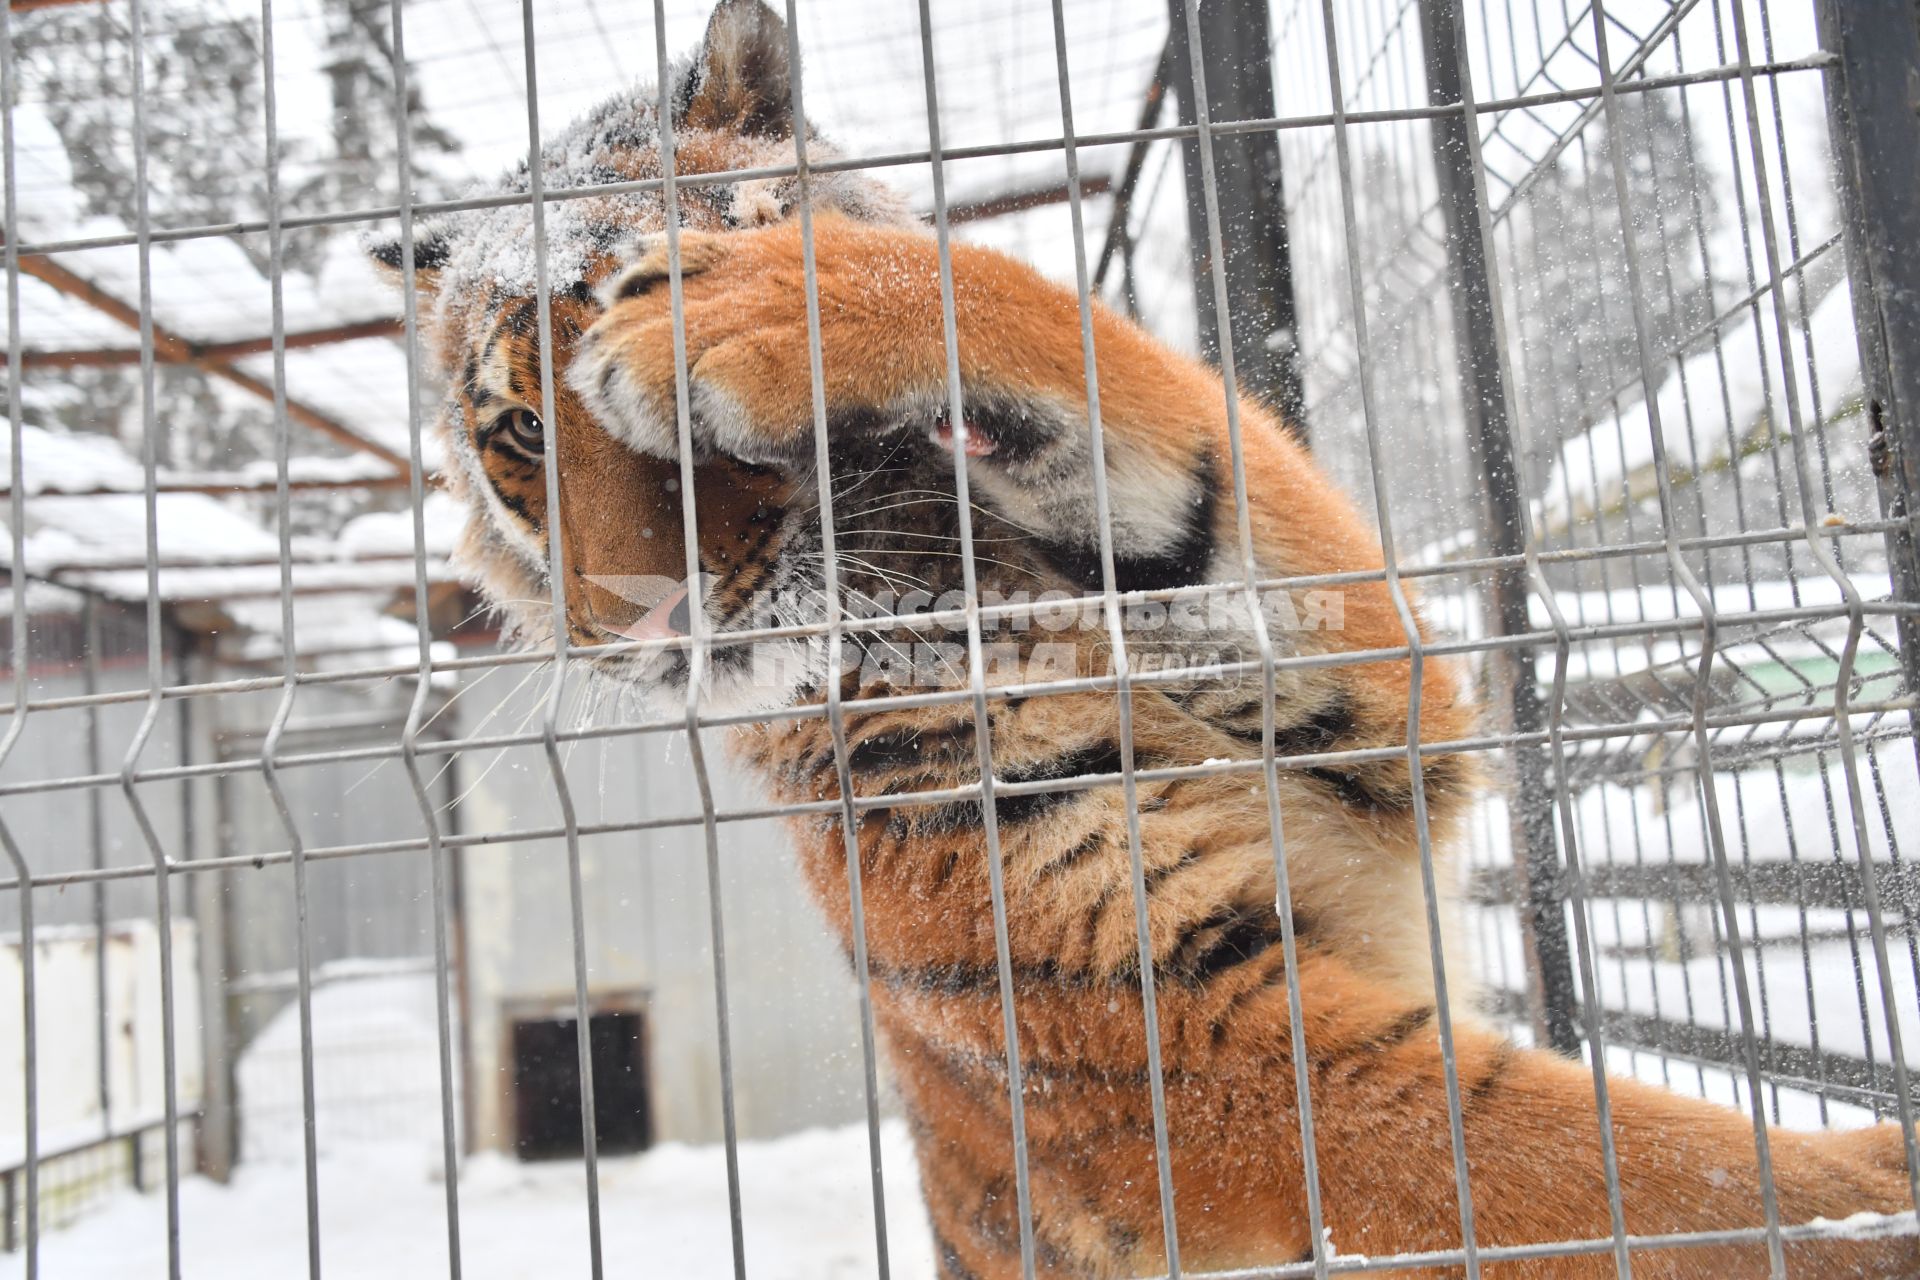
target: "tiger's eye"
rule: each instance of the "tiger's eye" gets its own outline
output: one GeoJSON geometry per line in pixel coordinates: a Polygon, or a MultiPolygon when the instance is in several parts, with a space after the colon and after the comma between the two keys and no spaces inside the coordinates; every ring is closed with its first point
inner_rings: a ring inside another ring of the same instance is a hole
{"type": "Polygon", "coordinates": [[[495,421],[492,429],[506,431],[514,445],[529,455],[537,457],[544,453],[545,443],[541,420],[536,414],[524,407],[510,410],[495,421]]]}

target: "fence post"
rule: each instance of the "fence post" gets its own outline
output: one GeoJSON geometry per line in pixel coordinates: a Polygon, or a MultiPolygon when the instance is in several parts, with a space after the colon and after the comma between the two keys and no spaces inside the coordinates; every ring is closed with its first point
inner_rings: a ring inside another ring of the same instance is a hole
{"type": "MultiPolygon", "coordinates": [[[[1433,156],[1446,237],[1454,334],[1469,441],[1484,481],[1481,536],[1489,555],[1515,558],[1525,553],[1523,496],[1495,327],[1492,286],[1485,255],[1466,129],[1473,126],[1456,113],[1430,121],[1433,156]]],[[[1578,1008],[1555,834],[1554,793],[1546,747],[1509,746],[1515,774],[1509,804],[1514,855],[1526,881],[1521,919],[1528,943],[1529,1000],[1536,1036],[1564,1054],[1579,1052],[1578,1008]]],[[[1457,0],[1419,0],[1429,103],[1450,106],[1463,101],[1457,33],[1457,0]]],[[[1539,734],[1547,727],[1532,648],[1518,647],[1488,658],[1489,683],[1514,734],[1539,734]]],[[[1489,584],[1488,623],[1495,635],[1525,634],[1530,628],[1526,569],[1517,565],[1495,571],[1489,584]]]]}
{"type": "MultiPolygon", "coordinates": [[[[95,942],[94,964],[95,1032],[98,1056],[95,1086],[104,1132],[113,1131],[113,1112],[111,1087],[113,1046],[109,976],[108,900],[106,880],[96,880],[90,887],[91,918],[95,942]]],[[[90,590],[82,596],[83,658],[83,694],[94,695],[101,691],[102,634],[99,597],[90,590]]],[[[105,797],[100,788],[88,788],[86,797],[90,866],[95,871],[105,871],[108,861],[105,828],[105,797]]],[[[98,775],[104,771],[102,744],[102,711],[98,704],[89,703],[84,714],[84,756],[88,773],[98,775]]]]}
{"type": "MultiPolygon", "coordinates": [[[[1837,182],[1845,217],[1845,241],[1864,383],[1870,461],[1886,518],[1905,522],[1886,536],[1895,597],[1920,603],[1920,260],[1913,248],[1920,243],[1920,16],[1912,0],[1820,0],[1817,11],[1821,46],[1838,60],[1825,74],[1837,182]]],[[[1920,692],[1920,619],[1908,614],[1897,619],[1900,654],[1907,692],[1920,692]]]]}
{"type": "MultiPolygon", "coordinates": [[[[228,985],[245,956],[235,957],[234,922],[237,886],[228,871],[209,871],[188,877],[191,911],[197,934],[202,1072],[202,1101],[194,1131],[196,1168],[202,1175],[222,1184],[230,1181],[240,1147],[236,1070],[241,1045],[228,985]]],[[[181,844],[186,858],[203,859],[225,852],[232,812],[234,783],[223,777],[183,782],[181,844]]],[[[195,709],[183,698],[180,711],[183,736],[180,751],[182,761],[223,761],[219,707],[195,709]]],[[[215,678],[208,657],[183,641],[179,679],[184,685],[215,678]]]]}
{"type": "MultiPolygon", "coordinates": [[[[1225,270],[1235,366],[1240,388],[1277,408],[1294,431],[1305,439],[1304,400],[1297,358],[1297,319],[1277,135],[1267,131],[1214,137],[1216,192],[1222,228],[1232,229],[1225,242],[1225,270]]],[[[1200,0],[1199,23],[1207,81],[1209,119],[1215,122],[1275,117],[1267,0],[1200,0]]],[[[1205,199],[1197,138],[1182,140],[1192,274],[1201,355],[1217,363],[1219,359],[1205,199]]],[[[1166,62],[1183,126],[1197,123],[1184,0],[1168,0],[1171,25],[1166,62]]]]}

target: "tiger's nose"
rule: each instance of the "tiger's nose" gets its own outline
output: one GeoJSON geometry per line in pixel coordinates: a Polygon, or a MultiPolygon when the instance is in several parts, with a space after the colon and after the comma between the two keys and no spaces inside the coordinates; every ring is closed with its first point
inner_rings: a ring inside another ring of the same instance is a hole
{"type": "Polygon", "coordinates": [[[687,635],[690,631],[690,615],[687,584],[683,583],[631,624],[607,628],[613,633],[633,640],[653,640],[687,635]]]}

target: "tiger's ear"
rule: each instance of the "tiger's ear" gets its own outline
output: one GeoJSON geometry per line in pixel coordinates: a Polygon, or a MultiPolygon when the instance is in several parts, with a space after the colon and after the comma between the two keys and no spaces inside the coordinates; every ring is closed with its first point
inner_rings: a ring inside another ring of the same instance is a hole
{"type": "MultiPolygon", "coordinates": [[[[416,225],[413,243],[414,278],[417,289],[424,294],[431,294],[437,286],[439,275],[451,258],[452,240],[443,227],[416,225]]],[[[397,287],[405,287],[405,263],[403,240],[399,237],[374,236],[363,240],[363,248],[378,273],[397,287]]]]}
{"type": "Polygon", "coordinates": [[[722,0],[713,10],[677,124],[692,128],[776,137],[792,135],[791,76],[786,25],[762,0],[722,0]]]}

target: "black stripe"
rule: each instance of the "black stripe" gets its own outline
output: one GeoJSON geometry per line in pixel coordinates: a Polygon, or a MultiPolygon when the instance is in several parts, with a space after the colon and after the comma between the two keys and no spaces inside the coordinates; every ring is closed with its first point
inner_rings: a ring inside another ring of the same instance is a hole
{"type": "Polygon", "coordinates": [[[524,522],[536,533],[541,532],[541,521],[534,517],[528,509],[524,499],[499,490],[496,484],[496,492],[504,506],[524,522]]]}
{"type": "MultiPolygon", "coordinates": [[[[914,1060],[937,1070],[946,1081],[961,1092],[991,1099],[997,1107],[1007,1102],[1005,1058],[1001,1053],[960,1050],[921,1038],[914,1060]]],[[[1023,1050],[1021,1057],[1023,1081],[1032,1088],[1044,1083],[1098,1090],[1107,1095],[1117,1088],[1145,1088],[1150,1082],[1150,1071],[1144,1063],[1123,1069],[1109,1069],[1080,1062],[1043,1059],[1023,1050]]],[[[1190,1074],[1176,1068],[1163,1068],[1163,1079],[1170,1083],[1187,1081],[1190,1074]]],[[[1076,1132],[1075,1140],[1085,1139],[1085,1132],[1076,1132]]]]}
{"type": "Polygon", "coordinates": [[[1226,971],[1256,958],[1281,941],[1281,921],[1275,913],[1264,910],[1249,915],[1228,908],[1184,929],[1181,940],[1171,952],[1167,968],[1171,974],[1192,985],[1204,985],[1226,971]],[[1203,946],[1199,946],[1202,935],[1212,928],[1220,931],[1203,946]]]}
{"type": "Polygon", "coordinates": [[[931,1229],[942,1280],[977,1280],[976,1276],[962,1262],[956,1249],[943,1235],[937,1225],[933,1225],[931,1229]]]}
{"type": "Polygon", "coordinates": [[[1327,786],[1346,807],[1379,812],[1403,812],[1411,807],[1410,788],[1391,784],[1383,786],[1368,777],[1363,766],[1358,770],[1347,772],[1331,768],[1315,768],[1304,771],[1307,776],[1327,786]]]}
{"type": "MultiPolygon", "coordinates": [[[[972,996],[997,1000],[999,996],[999,970],[996,964],[954,963],[950,964],[896,965],[873,961],[870,966],[873,978],[894,989],[942,997],[972,996]]],[[[1009,967],[1015,985],[1042,985],[1065,989],[1085,989],[1098,985],[1111,985],[1119,990],[1131,984],[1125,975],[1096,975],[1086,970],[1064,968],[1051,960],[1034,963],[1016,963],[1009,967]]]]}
{"type": "MultiPolygon", "coordinates": [[[[1274,750],[1277,758],[1317,754],[1353,745],[1351,740],[1358,731],[1352,700],[1341,691],[1302,721],[1275,727],[1274,750]]],[[[1373,776],[1382,772],[1378,766],[1363,765],[1349,768],[1320,767],[1304,770],[1305,775],[1330,789],[1343,804],[1351,808],[1381,812],[1399,812],[1410,808],[1411,800],[1407,787],[1373,776]]],[[[1260,725],[1222,724],[1220,728],[1237,738],[1257,745],[1264,741],[1260,725]]],[[[1443,786],[1450,782],[1450,771],[1444,769],[1426,779],[1430,794],[1437,782],[1443,786]]],[[[1258,711],[1258,702],[1239,709],[1236,714],[1258,711]]],[[[1426,772],[1436,773],[1431,765],[1426,772]]]]}
{"type": "Polygon", "coordinates": [[[1402,1044],[1430,1023],[1436,1013],[1433,1005],[1425,1005],[1402,1014],[1373,1037],[1348,1046],[1315,1064],[1320,1074],[1327,1074],[1342,1063],[1354,1062],[1344,1077],[1349,1080],[1356,1078],[1377,1065],[1385,1055],[1402,1044]]]}
{"type": "Polygon", "coordinates": [[[1172,863],[1145,869],[1143,873],[1143,881],[1146,894],[1150,898],[1163,883],[1178,872],[1199,861],[1202,856],[1201,849],[1190,846],[1183,850],[1177,859],[1172,863]]]}
{"type": "Polygon", "coordinates": [[[874,734],[849,747],[848,756],[849,767],[854,773],[922,767],[935,764],[948,764],[973,752],[974,729],[971,723],[950,726],[919,726],[889,730],[874,734]]]}
{"type": "Polygon", "coordinates": [[[1368,1044],[1375,1051],[1383,1052],[1399,1046],[1431,1022],[1435,1014],[1435,1006],[1427,1005],[1409,1011],[1395,1020],[1368,1044]]]}
{"type": "MultiPolygon", "coordinates": [[[[1210,461],[1196,458],[1191,473],[1197,487],[1197,500],[1190,504],[1179,536],[1165,549],[1149,555],[1114,555],[1116,588],[1123,592],[1164,589],[1203,582],[1214,550],[1213,524],[1217,502],[1217,484],[1210,461]]],[[[1098,544],[1046,540],[1040,543],[1041,550],[1062,574],[1087,590],[1099,590],[1104,582],[1098,544]]]]}
{"type": "Polygon", "coordinates": [[[1277,965],[1267,971],[1259,982],[1249,985],[1233,995],[1225,1006],[1209,1022],[1210,1042],[1217,1048],[1224,1043],[1233,1023],[1245,1007],[1271,988],[1278,981],[1284,981],[1286,972],[1284,965],[1277,965]]]}
{"type": "MultiPolygon", "coordinates": [[[[1275,756],[1293,756],[1319,753],[1333,749],[1355,733],[1356,727],[1351,700],[1342,691],[1305,719],[1291,724],[1275,724],[1275,756]]],[[[1250,727],[1242,725],[1222,725],[1233,736],[1257,744],[1263,743],[1263,728],[1257,722],[1250,727]]],[[[1237,710],[1234,714],[1259,713],[1259,704],[1255,702],[1237,710]]]]}
{"type": "Polygon", "coordinates": [[[483,451],[492,453],[527,471],[536,470],[543,465],[539,460],[530,456],[511,441],[509,434],[490,429],[485,430],[481,443],[483,451]]]}
{"type": "MultiPolygon", "coordinates": [[[[766,547],[779,534],[782,521],[777,517],[762,529],[757,538],[738,562],[739,566],[722,584],[726,593],[732,595],[737,607],[728,608],[717,590],[715,596],[720,625],[724,627],[735,622],[751,607],[754,595],[777,569],[777,557],[764,558],[766,547]],[[748,569],[757,569],[757,574],[749,580],[746,576],[748,569]]],[[[751,521],[757,524],[767,509],[763,506],[751,521]]],[[[776,511],[776,517],[784,516],[784,511],[776,511]]]]}
{"type": "MultiPolygon", "coordinates": [[[[451,242],[444,232],[430,229],[414,239],[414,266],[417,273],[443,268],[451,259],[451,242]]],[[[369,248],[369,256],[382,265],[396,271],[404,268],[404,246],[400,238],[376,243],[369,248]]]]}
{"type": "Polygon", "coordinates": [[[995,1221],[994,1210],[1012,1192],[1011,1180],[1004,1174],[997,1174],[984,1180],[978,1189],[979,1199],[973,1211],[971,1226],[973,1235],[1002,1254],[1018,1250],[1018,1223],[1014,1224],[1011,1233],[1006,1228],[1006,1223],[995,1221]]]}
{"type": "Polygon", "coordinates": [[[1500,1084],[1506,1073],[1518,1056],[1518,1051],[1511,1043],[1503,1042],[1495,1049],[1492,1063],[1484,1076],[1469,1087],[1463,1100],[1463,1108],[1481,1103],[1500,1084]]]}
{"type": "Polygon", "coordinates": [[[1104,828],[1097,828],[1089,833],[1059,856],[1041,868],[1041,875],[1046,876],[1057,875],[1083,863],[1089,858],[1106,847],[1109,835],[1104,828]]]}
{"type": "Polygon", "coordinates": [[[1114,886],[1110,884],[1101,891],[1101,897],[1085,912],[1084,948],[1086,954],[1090,959],[1096,955],[1099,934],[1103,918],[1109,903],[1115,900],[1114,886]]]}
{"type": "MultiPolygon", "coordinates": [[[[1116,774],[1121,771],[1120,749],[1114,743],[1103,743],[1030,765],[1012,766],[997,775],[1000,781],[1024,783],[1116,774]]],[[[1013,794],[995,794],[995,812],[998,823],[1016,825],[1033,820],[1077,800],[1086,788],[1013,794]]],[[[913,822],[921,831],[949,831],[984,826],[982,801],[968,801],[926,808],[913,822]]]]}
{"type": "Polygon", "coordinates": [[[665,275],[641,275],[636,273],[628,276],[622,281],[616,300],[626,300],[640,297],[659,284],[667,283],[669,278],[665,275]]]}
{"type": "MultiPolygon", "coordinates": [[[[1082,748],[1047,761],[1010,767],[1002,776],[1002,780],[1015,783],[1057,780],[1119,773],[1121,769],[1121,751],[1116,743],[1102,743],[1082,748]]],[[[1003,820],[1020,821],[1075,798],[1081,792],[1069,790],[996,797],[997,811],[1003,820]]]]}

